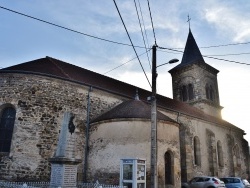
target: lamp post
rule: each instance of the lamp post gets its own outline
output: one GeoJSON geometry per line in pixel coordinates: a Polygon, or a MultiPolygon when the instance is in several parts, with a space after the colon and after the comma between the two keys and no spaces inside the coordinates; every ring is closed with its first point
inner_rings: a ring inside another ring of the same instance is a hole
{"type": "Polygon", "coordinates": [[[152,50],[152,87],[151,106],[151,161],[150,165],[151,173],[151,188],[155,188],[159,187],[157,185],[157,113],[156,94],[156,81],[157,75],[156,68],[166,64],[170,64],[175,63],[179,61],[178,59],[173,59],[171,60],[167,63],[162,64],[158,66],[156,66],[156,45],[153,45],[152,50]]]}

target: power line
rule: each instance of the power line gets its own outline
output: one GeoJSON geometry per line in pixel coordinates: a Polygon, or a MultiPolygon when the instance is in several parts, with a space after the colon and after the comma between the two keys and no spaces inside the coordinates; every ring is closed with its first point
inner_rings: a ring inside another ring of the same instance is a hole
{"type": "Polygon", "coordinates": [[[146,74],[141,62],[137,53],[134,46],[129,34],[126,27],[121,15],[117,5],[115,1],[116,0],[113,0],[113,1],[115,5],[121,20],[128,36],[134,51],[140,64],[145,76],[146,76],[146,78],[150,86],[151,87],[152,87],[146,74]]]}
{"type": "MultiPolygon", "coordinates": [[[[232,56],[236,55],[234,56],[245,55],[250,54],[250,52],[244,52],[242,53],[237,53],[227,54],[223,54],[209,55],[206,56],[232,56]]],[[[183,53],[183,51],[174,52],[170,52],[165,50],[160,50],[162,49],[158,50],[159,51],[167,53],[178,54],[183,53]]],[[[170,48],[173,49],[177,49],[175,48],[170,48]]]]}
{"type": "MultiPolygon", "coordinates": [[[[137,47],[138,48],[146,48],[144,47],[131,45],[129,44],[118,42],[102,38],[88,34],[81,32],[56,24],[31,16],[30,16],[26,14],[15,11],[4,7],[0,6],[0,8],[17,14],[33,19],[50,25],[57,27],[73,32],[83,35],[100,40],[116,44],[128,46],[132,46],[133,48],[137,47]]],[[[202,48],[209,48],[226,46],[239,45],[250,44],[250,42],[244,42],[242,43],[234,43],[210,46],[204,47],[199,47],[202,48]]],[[[232,62],[242,64],[248,65],[250,64],[227,60],[218,58],[214,58],[209,56],[205,56],[203,57],[211,58],[224,61],[232,62]]],[[[162,47],[159,49],[165,49],[176,52],[183,53],[182,51],[176,50],[177,49],[184,49],[182,48],[162,48],[162,47]]],[[[153,26],[152,17],[153,16],[151,16],[151,20],[152,26],[153,26]]],[[[155,34],[154,29],[153,27],[154,37],[155,37],[155,34]]],[[[237,55],[239,54],[227,54],[230,55],[237,55]]],[[[247,53],[241,53],[241,54],[238,55],[244,54],[249,54],[247,53]]],[[[213,55],[216,56],[223,56],[223,55],[213,55]]],[[[150,16],[151,14],[151,12],[152,11],[150,11],[150,16]]],[[[149,6],[149,10],[150,10],[150,8],[149,6]]],[[[156,37],[155,40],[156,42],[156,37]]],[[[149,1],[148,4],[149,5],[149,1]]],[[[147,49],[149,49],[148,47],[147,49]]]]}
{"type": "Polygon", "coordinates": [[[223,59],[209,56],[207,56],[204,55],[202,56],[207,58],[219,60],[229,62],[240,64],[246,65],[250,65],[250,64],[240,62],[231,60],[223,59]]]}
{"type": "MultiPolygon", "coordinates": [[[[146,30],[143,16],[140,4],[140,0],[138,0],[139,8],[140,8],[140,12],[141,16],[144,29],[146,41],[147,41],[147,45],[148,49],[150,49],[148,41],[147,33],[146,30]]],[[[147,56],[149,63],[150,61],[149,56],[147,52],[147,56]]],[[[150,64],[150,69],[152,69],[151,66],[150,64]]]]}
{"type": "Polygon", "coordinates": [[[148,4],[149,11],[150,15],[151,22],[153,31],[155,41],[155,45],[157,45],[156,40],[155,30],[154,29],[152,16],[150,7],[149,0],[147,0],[148,4]]]}
{"type": "Polygon", "coordinates": [[[215,55],[207,55],[210,56],[232,56],[237,55],[235,56],[242,55],[250,54],[250,52],[246,52],[244,53],[239,53],[227,54],[223,54],[219,55],[221,54],[215,55]]]}
{"type": "Polygon", "coordinates": [[[212,48],[217,47],[230,46],[237,45],[250,44],[250,42],[244,42],[242,43],[233,43],[218,45],[211,46],[203,47],[199,47],[202,48],[212,48]]]}
{"type": "MultiPolygon", "coordinates": [[[[147,50],[146,44],[143,32],[140,19],[137,7],[136,1],[134,0],[134,2],[137,14],[138,20],[140,27],[143,40],[146,51],[147,52],[147,50]]],[[[148,61],[150,69],[151,69],[151,67],[150,63],[149,58],[148,59],[148,61]]],[[[148,53],[147,53],[147,57],[148,57],[148,53]]]]}
{"type": "MultiPolygon", "coordinates": [[[[201,56],[203,57],[213,59],[224,61],[229,62],[236,63],[237,64],[250,65],[250,64],[244,63],[237,61],[230,60],[218,58],[204,55],[201,56]]],[[[157,47],[161,49],[166,49],[172,51],[184,53],[183,51],[173,49],[169,48],[161,47],[157,47]]]]}
{"type": "MultiPolygon", "coordinates": [[[[104,75],[118,68],[119,68],[124,65],[128,63],[137,58],[138,57],[135,57],[126,62],[108,71],[102,74],[104,74],[104,75]]],[[[139,55],[140,56],[144,55],[144,54],[149,52],[151,49],[150,49],[145,52],[139,55]]]]}
{"type": "MultiPolygon", "coordinates": [[[[0,6],[0,8],[17,14],[33,19],[47,24],[67,30],[73,32],[83,35],[93,38],[108,42],[121,45],[130,46],[132,45],[130,44],[128,44],[119,42],[106,39],[92,35],[78,31],[62,26],[59,25],[54,23],[37,18],[20,12],[16,11],[0,6]]],[[[233,43],[218,45],[203,47],[198,47],[201,48],[208,48],[219,47],[228,46],[239,45],[250,44],[250,42],[245,42],[241,43],[233,43]]],[[[135,46],[134,47],[140,48],[144,48],[146,47],[139,46],[135,46]]],[[[170,48],[173,49],[185,49],[183,48],[170,48]]],[[[155,38],[155,34],[154,32],[154,36],[155,38]]],[[[149,49],[148,47],[147,49],[149,49]]],[[[154,28],[153,29],[154,31],[154,28]]]]}
{"type": "MultiPolygon", "coordinates": [[[[210,46],[200,47],[198,48],[212,48],[223,47],[232,46],[241,45],[250,44],[250,42],[243,42],[241,43],[231,43],[227,44],[215,45],[210,46]]],[[[170,48],[173,49],[185,49],[183,48],[170,48]]]]}
{"type": "MultiPolygon", "coordinates": [[[[128,46],[132,46],[129,44],[119,42],[106,39],[95,36],[88,34],[78,31],[62,26],[51,22],[40,19],[23,13],[12,10],[1,6],[0,7],[1,8],[8,11],[24,16],[41,22],[54,26],[60,28],[76,33],[87,36],[93,38],[107,42],[108,42],[121,45],[128,46]]],[[[144,47],[138,46],[134,46],[134,47],[141,48],[146,48],[144,47]]]]}

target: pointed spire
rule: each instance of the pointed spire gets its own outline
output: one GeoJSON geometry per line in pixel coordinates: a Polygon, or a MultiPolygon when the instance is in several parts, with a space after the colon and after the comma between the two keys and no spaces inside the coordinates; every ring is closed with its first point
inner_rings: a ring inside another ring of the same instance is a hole
{"type": "Polygon", "coordinates": [[[205,62],[197,44],[194,38],[190,28],[189,27],[189,32],[186,43],[182,59],[181,63],[169,71],[172,75],[172,72],[182,67],[196,63],[204,63],[205,65],[205,62]]]}
{"type": "Polygon", "coordinates": [[[190,29],[189,28],[189,32],[185,48],[181,63],[181,65],[185,65],[190,64],[197,62],[205,62],[200,51],[194,38],[190,29]]]}

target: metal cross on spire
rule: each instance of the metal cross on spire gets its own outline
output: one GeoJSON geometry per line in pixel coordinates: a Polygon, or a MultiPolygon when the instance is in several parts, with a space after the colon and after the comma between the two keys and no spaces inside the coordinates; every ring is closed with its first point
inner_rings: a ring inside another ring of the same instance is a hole
{"type": "Polygon", "coordinates": [[[190,22],[191,18],[190,18],[188,13],[188,18],[187,22],[189,22],[189,31],[190,29],[190,22]]]}

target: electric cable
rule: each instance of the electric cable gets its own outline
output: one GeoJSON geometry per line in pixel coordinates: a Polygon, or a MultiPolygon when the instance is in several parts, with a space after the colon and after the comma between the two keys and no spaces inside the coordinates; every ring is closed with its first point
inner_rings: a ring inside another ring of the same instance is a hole
{"type": "MultiPolygon", "coordinates": [[[[146,47],[136,46],[129,44],[119,42],[106,39],[95,36],[81,32],[75,30],[47,21],[41,19],[19,12],[13,10],[0,6],[0,8],[17,14],[33,19],[50,25],[57,27],[73,32],[83,35],[93,38],[108,42],[121,45],[128,46],[132,46],[133,48],[137,47],[138,48],[144,48],[146,47]]],[[[239,45],[250,44],[250,42],[243,42],[241,43],[234,43],[218,45],[203,47],[198,47],[201,48],[210,48],[228,46],[239,45]]],[[[208,56],[204,56],[202,57],[217,59],[215,60],[220,60],[225,61],[232,62],[240,64],[249,65],[249,64],[236,61],[226,60],[227,59],[216,58],[208,56]]],[[[165,49],[170,51],[174,51],[180,53],[184,53],[175,49],[185,49],[183,48],[164,48],[160,47],[160,49],[165,49]]],[[[248,53],[240,53],[238,54],[234,54],[216,55],[212,55],[215,56],[220,56],[235,55],[250,54],[248,53]]],[[[155,42],[156,40],[155,36],[154,27],[153,29],[154,34],[155,42]]],[[[151,16],[151,20],[152,26],[153,26],[152,17],[153,16],[151,16]]],[[[150,10],[150,16],[151,14],[151,12],[150,10]]],[[[149,1],[148,4],[149,6],[149,1]]],[[[146,48],[149,49],[151,48],[146,48]]],[[[150,9],[150,7],[148,8],[150,9]]]]}
{"type": "MultiPolygon", "coordinates": [[[[230,60],[218,58],[204,55],[201,56],[203,57],[212,59],[219,60],[229,62],[236,63],[237,64],[250,65],[250,64],[244,63],[237,61],[230,60]]],[[[157,47],[161,49],[166,49],[172,51],[184,53],[185,52],[181,51],[169,48],[161,47],[157,47]]]]}
{"type": "MultiPolygon", "coordinates": [[[[146,52],[147,52],[146,42],[145,41],[145,40],[142,28],[140,19],[137,7],[136,0],[134,0],[134,4],[136,9],[138,20],[140,27],[141,32],[144,44],[146,52]]],[[[150,63],[149,58],[148,59],[148,61],[150,69],[151,69],[151,67],[150,63]]],[[[148,57],[148,53],[147,53],[147,57],[148,57]]]]}
{"type": "MultiPolygon", "coordinates": [[[[140,9],[140,12],[141,16],[144,29],[146,41],[147,43],[147,48],[150,49],[151,49],[149,46],[148,40],[147,33],[145,26],[145,24],[143,16],[141,7],[140,2],[140,0],[138,0],[138,4],[140,9]]],[[[148,63],[149,62],[150,62],[149,56],[147,52],[148,63]]],[[[150,69],[152,70],[151,63],[150,65],[150,69]]]]}
{"type": "MultiPolygon", "coordinates": [[[[130,46],[132,45],[130,44],[128,44],[119,42],[106,39],[92,35],[78,31],[62,26],[61,26],[57,24],[37,18],[23,13],[9,9],[2,6],[0,6],[0,8],[17,14],[33,19],[44,23],[58,27],[66,30],[70,31],[87,36],[93,38],[108,42],[121,45],[130,46]]],[[[250,44],[250,42],[244,42],[240,43],[233,43],[217,45],[204,47],[198,47],[201,48],[210,48],[219,47],[228,46],[239,45],[250,44]]],[[[140,48],[144,48],[146,47],[139,46],[135,46],[134,47],[140,48]]],[[[170,48],[173,49],[185,49],[183,48],[170,48]]],[[[149,49],[148,47],[147,49],[149,49]]]]}
{"type": "Polygon", "coordinates": [[[245,55],[250,54],[250,52],[246,52],[244,53],[237,53],[229,54],[225,54],[211,55],[206,55],[209,56],[234,56],[245,55]]]}
{"type": "Polygon", "coordinates": [[[151,22],[153,31],[155,42],[156,47],[157,46],[156,39],[155,31],[154,28],[152,16],[150,7],[149,0],[147,0],[148,4],[149,11],[150,15],[151,22]]]}
{"type": "Polygon", "coordinates": [[[151,87],[152,87],[148,78],[144,69],[137,53],[134,46],[132,41],[128,32],[125,24],[123,20],[118,7],[115,1],[116,0],[113,0],[113,1],[115,5],[121,20],[128,36],[134,51],[140,64],[146,78],[150,86],[151,87]]]}
{"type": "Polygon", "coordinates": [[[223,59],[214,57],[208,56],[203,55],[203,57],[209,58],[212,59],[224,61],[229,62],[240,64],[246,65],[250,65],[250,64],[240,62],[231,60],[223,59]]]}
{"type": "MultiPolygon", "coordinates": [[[[112,43],[126,46],[132,46],[129,44],[119,42],[106,39],[92,35],[88,34],[78,31],[62,26],[51,22],[40,19],[23,13],[12,10],[4,7],[0,6],[0,8],[17,14],[33,19],[50,25],[60,28],[76,33],[90,37],[96,39],[101,40],[103,41],[112,43]]],[[[134,47],[141,48],[146,48],[144,47],[138,46],[134,46],[134,47]]]]}
{"type": "MultiPolygon", "coordinates": [[[[122,66],[128,63],[137,58],[138,57],[135,57],[122,64],[102,74],[104,74],[104,75],[122,66]]],[[[144,54],[149,52],[150,51],[152,50],[150,49],[145,52],[139,55],[140,56],[144,55],[144,54]]]]}

